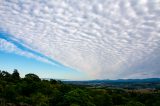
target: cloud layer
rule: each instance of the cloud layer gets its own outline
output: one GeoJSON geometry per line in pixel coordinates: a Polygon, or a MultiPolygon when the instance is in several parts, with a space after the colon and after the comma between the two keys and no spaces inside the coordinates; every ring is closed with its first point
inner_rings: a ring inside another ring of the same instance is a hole
{"type": "Polygon", "coordinates": [[[8,33],[18,42],[35,51],[61,63],[67,66],[83,72],[96,78],[132,78],[155,77],[160,77],[160,33],[160,0],[88,0],[79,0],[81,1],[73,0],[28,0],[24,1],[20,0],[0,0],[0,27],[3,31],[8,33]]]}
{"type": "Polygon", "coordinates": [[[11,43],[3,39],[0,39],[0,51],[6,51],[4,52],[14,53],[19,55],[28,57],[29,58],[33,58],[40,61],[45,62],[49,64],[55,65],[52,63],[52,62],[46,59],[39,56],[35,55],[32,53],[24,51],[18,48],[18,47],[11,43]]]}

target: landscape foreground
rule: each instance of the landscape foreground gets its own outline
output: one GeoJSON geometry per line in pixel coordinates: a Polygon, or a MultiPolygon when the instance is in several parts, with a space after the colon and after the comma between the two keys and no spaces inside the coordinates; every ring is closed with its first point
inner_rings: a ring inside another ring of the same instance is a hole
{"type": "Polygon", "coordinates": [[[20,77],[18,70],[15,69],[12,74],[6,71],[0,71],[0,106],[160,106],[160,79],[157,78],[153,79],[135,80],[106,80],[80,81],[61,81],[53,79],[47,80],[39,78],[37,75],[30,73],[25,75],[24,79],[20,77]]]}

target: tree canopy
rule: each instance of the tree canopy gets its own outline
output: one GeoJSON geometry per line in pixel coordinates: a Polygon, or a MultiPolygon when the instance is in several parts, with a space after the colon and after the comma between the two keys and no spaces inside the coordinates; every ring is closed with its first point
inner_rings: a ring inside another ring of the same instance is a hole
{"type": "Polygon", "coordinates": [[[100,88],[96,88],[77,85],[65,84],[61,81],[56,80],[54,79],[48,80],[44,80],[40,79],[38,75],[32,73],[26,74],[24,78],[21,78],[19,73],[17,69],[15,69],[12,74],[6,71],[1,71],[0,69],[0,106],[160,106],[160,93],[158,92],[139,93],[132,91],[134,92],[128,92],[127,90],[123,89],[104,88],[104,87],[100,88]]]}

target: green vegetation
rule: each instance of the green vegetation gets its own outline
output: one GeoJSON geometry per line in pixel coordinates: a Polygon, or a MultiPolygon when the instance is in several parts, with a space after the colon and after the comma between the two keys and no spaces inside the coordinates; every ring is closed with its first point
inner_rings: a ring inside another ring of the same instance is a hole
{"type": "Polygon", "coordinates": [[[77,85],[65,84],[63,82],[52,79],[50,80],[44,80],[40,79],[37,75],[31,73],[27,74],[24,78],[20,78],[19,72],[15,69],[12,74],[11,74],[6,71],[0,71],[0,106],[160,106],[160,92],[158,91],[152,91],[144,92],[131,90],[121,89],[116,89],[104,87],[97,87],[99,88],[81,86],[77,85]]]}

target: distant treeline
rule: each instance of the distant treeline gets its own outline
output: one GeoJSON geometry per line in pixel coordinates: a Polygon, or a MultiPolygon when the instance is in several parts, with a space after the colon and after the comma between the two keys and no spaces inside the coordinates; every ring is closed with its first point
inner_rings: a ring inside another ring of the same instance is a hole
{"type": "Polygon", "coordinates": [[[88,87],[80,85],[64,84],[63,82],[52,79],[48,80],[41,79],[36,75],[32,73],[26,74],[24,78],[21,78],[19,74],[18,70],[15,69],[12,74],[6,71],[1,71],[0,69],[0,106],[160,106],[160,94],[159,90],[155,92],[150,91],[144,92],[143,90],[138,92],[133,90],[129,91],[125,89],[116,89],[104,87],[88,87]]]}
{"type": "Polygon", "coordinates": [[[120,88],[133,90],[140,89],[149,89],[153,90],[157,91],[155,90],[160,90],[160,78],[149,78],[145,79],[126,79],[110,80],[96,80],[80,81],[62,81],[66,84],[82,85],[85,86],[93,86],[98,87],[96,86],[115,88],[120,88]]]}

